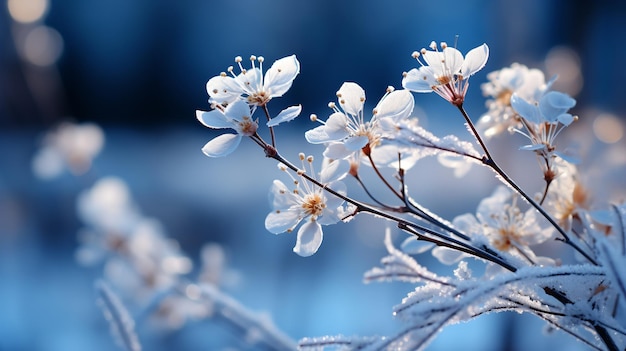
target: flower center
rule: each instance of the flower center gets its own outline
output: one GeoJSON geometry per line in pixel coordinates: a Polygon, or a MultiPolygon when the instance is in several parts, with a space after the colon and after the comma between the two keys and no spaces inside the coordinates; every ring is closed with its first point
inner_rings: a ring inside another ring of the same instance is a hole
{"type": "Polygon", "coordinates": [[[263,106],[267,104],[271,99],[270,94],[264,91],[258,91],[247,97],[247,99],[248,103],[252,105],[263,106]]]}
{"type": "Polygon", "coordinates": [[[316,217],[320,217],[326,205],[322,196],[318,193],[313,193],[305,196],[303,200],[302,207],[305,213],[312,216],[316,217]]]}
{"type": "Polygon", "coordinates": [[[244,116],[242,120],[243,121],[238,122],[239,130],[240,134],[247,136],[251,136],[255,134],[257,130],[258,126],[256,122],[255,122],[248,116],[244,116]]]}

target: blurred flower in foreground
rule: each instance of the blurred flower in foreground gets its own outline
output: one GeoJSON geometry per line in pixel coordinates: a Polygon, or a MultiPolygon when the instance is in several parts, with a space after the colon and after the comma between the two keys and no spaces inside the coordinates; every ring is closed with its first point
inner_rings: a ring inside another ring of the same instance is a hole
{"type": "Polygon", "coordinates": [[[484,131],[484,135],[489,138],[508,130],[521,127],[518,113],[511,106],[511,96],[515,94],[530,103],[538,102],[544,93],[548,91],[555,80],[555,77],[546,83],[543,72],[537,69],[530,69],[526,66],[518,63],[513,63],[510,67],[506,67],[500,70],[491,72],[487,75],[489,81],[480,85],[484,96],[488,97],[486,104],[488,110],[479,120],[477,125],[479,129],[484,131]]]}
{"type": "Polygon", "coordinates": [[[140,298],[148,296],[157,291],[170,288],[176,283],[179,275],[189,273],[192,267],[192,261],[181,252],[177,242],[167,237],[161,225],[157,220],[144,217],[135,207],[126,184],[121,179],[109,177],[101,179],[90,189],[86,190],[80,195],[77,203],[79,216],[86,225],[79,238],[82,244],[77,251],[77,258],[81,263],[89,265],[104,261],[106,277],[119,288],[140,298]]]}
{"type": "Polygon", "coordinates": [[[434,40],[430,45],[430,51],[424,48],[419,52],[414,52],[412,56],[421,64],[421,67],[412,69],[408,72],[403,74],[402,86],[405,88],[415,92],[435,92],[446,100],[453,104],[458,106],[462,105],[469,85],[468,81],[469,77],[483,68],[487,61],[489,54],[489,50],[488,45],[484,44],[469,51],[465,57],[455,48],[448,47],[446,43],[441,43],[441,51],[438,50],[434,40]],[[423,57],[424,62],[419,60],[419,56],[423,57]]]}
{"type": "Polygon", "coordinates": [[[35,155],[32,162],[32,167],[36,176],[43,179],[50,179],[59,176],[67,168],[73,175],[80,175],[86,173],[90,168],[93,160],[100,152],[104,144],[104,134],[101,128],[97,125],[93,123],[87,123],[77,124],[69,122],[64,122],[55,129],[49,132],[44,136],[42,148],[35,155]]]}

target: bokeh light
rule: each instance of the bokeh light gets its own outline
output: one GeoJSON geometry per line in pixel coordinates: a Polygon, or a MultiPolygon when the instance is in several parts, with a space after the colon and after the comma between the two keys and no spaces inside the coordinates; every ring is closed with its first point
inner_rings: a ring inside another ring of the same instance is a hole
{"type": "Polygon", "coordinates": [[[43,67],[53,65],[61,55],[63,51],[64,42],[60,34],[54,29],[43,25],[39,25],[31,29],[26,36],[22,48],[22,54],[25,60],[34,65],[43,67]]]}
{"type": "Polygon", "coordinates": [[[624,132],[624,128],[623,124],[618,117],[612,114],[605,113],[596,117],[593,123],[593,131],[596,137],[601,141],[608,144],[612,144],[617,142],[621,140],[623,136],[624,132]]]}
{"type": "Polygon", "coordinates": [[[16,21],[22,23],[32,23],[41,20],[47,12],[49,6],[48,0],[8,0],[7,4],[10,16],[16,21]]]}

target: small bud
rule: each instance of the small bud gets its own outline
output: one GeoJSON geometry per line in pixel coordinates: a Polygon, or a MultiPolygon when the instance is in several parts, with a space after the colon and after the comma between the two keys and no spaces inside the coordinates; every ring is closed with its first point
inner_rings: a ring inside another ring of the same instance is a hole
{"type": "Polygon", "coordinates": [[[242,62],[242,60],[241,56],[236,56],[235,58],[235,62],[238,63],[242,62]]]}
{"type": "Polygon", "coordinates": [[[299,158],[302,162],[305,158],[305,154],[301,152],[300,154],[299,152],[299,158]]]}
{"type": "Polygon", "coordinates": [[[317,120],[317,116],[316,114],[312,114],[310,115],[310,119],[312,122],[316,122],[317,120]]]}

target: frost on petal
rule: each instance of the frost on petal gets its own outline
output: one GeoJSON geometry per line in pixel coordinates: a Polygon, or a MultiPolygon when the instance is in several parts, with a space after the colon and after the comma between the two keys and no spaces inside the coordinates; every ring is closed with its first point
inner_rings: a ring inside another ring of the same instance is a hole
{"type": "Polygon", "coordinates": [[[320,224],[315,221],[309,221],[302,225],[299,230],[297,234],[297,238],[295,247],[293,249],[294,252],[301,256],[306,257],[310,256],[317,252],[321,244],[323,237],[323,233],[320,224]]]}
{"type": "Polygon", "coordinates": [[[331,140],[326,131],[326,127],[327,126],[323,125],[307,131],[306,133],[305,131],[305,138],[309,143],[314,144],[318,144],[327,142],[331,140]]]}
{"type": "Polygon", "coordinates": [[[281,111],[278,115],[267,122],[267,127],[272,127],[276,126],[281,123],[290,121],[297,117],[301,113],[302,107],[301,105],[295,105],[297,106],[292,106],[285,109],[281,111]]]}
{"type": "Polygon", "coordinates": [[[330,140],[339,140],[344,138],[349,135],[348,126],[348,119],[343,113],[339,112],[335,112],[329,117],[326,123],[325,128],[325,133],[329,136],[330,140]]]}
{"type": "Polygon", "coordinates": [[[489,49],[486,44],[482,44],[482,45],[471,50],[466,54],[465,59],[461,68],[461,75],[466,78],[474,74],[484,67],[488,59],[489,53],[489,49]]]}
{"type": "Polygon", "coordinates": [[[293,228],[300,222],[301,218],[299,211],[293,209],[283,211],[276,211],[270,212],[267,216],[265,220],[265,226],[267,230],[274,234],[279,234],[293,228]]]}
{"type": "Polygon", "coordinates": [[[365,92],[358,84],[351,82],[344,82],[337,93],[338,100],[343,110],[347,113],[354,116],[358,116],[362,112],[365,99],[365,92]]]}
{"type": "Polygon", "coordinates": [[[196,110],[196,116],[198,121],[207,127],[216,129],[229,128],[233,128],[233,124],[232,120],[225,115],[222,111],[216,109],[209,111],[204,111],[196,110]]]}
{"type": "Polygon", "coordinates": [[[230,103],[236,100],[243,92],[243,90],[239,84],[234,78],[226,76],[215,76],[208,81],[206,85],[206,90],[210,97],[210,101],[220,104],[225,103],[230,103]]]}
{"type": "Polygon", "coordinates": [[[405,74],[402,80],[402,85],[404,88],[414,92],[426,93],[434,91],[432,89],[433,84],[431,80],[425,73],[416,68],[414,68],[405,74]]]}
{"type": "Polygon", "coordinates": [[[271,97],[279,97],[288,91],[291,86],[293,81],[300,71],[300,64],[295,55],[292,55],[275,61],[265,75],[263,89],[269,92],[271,97]]]}
{"type": "Polygon", "coordinates": [[[238,134],[223,134],[213,139],[206,144],[202,149],[204,154],[210,157],[220,157],[225,156],[231,153],[236,149],[240,142],[242,138],[242,136],[238,134]]]}
{"type": "Polygon", "coordinates": [[[376,115],[377,119],[390,118],[397,121],[398,120],[409,117],[413,110],[414,106],[414,99],[409,90],[402,89],[404,90],[397,90],[390,93],[381,100],[374,110],[376,111],[376,115]]]}

